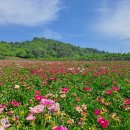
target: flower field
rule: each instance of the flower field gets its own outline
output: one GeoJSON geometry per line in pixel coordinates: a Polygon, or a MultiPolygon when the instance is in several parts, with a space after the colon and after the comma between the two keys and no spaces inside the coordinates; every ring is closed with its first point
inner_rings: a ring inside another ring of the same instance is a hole
{"type": "Polygon", "coordinates": [[[111,130],[130,130],[130,61],[118,62],[80,62],[76,61],[52,62],[48,61],[44,62],[40,61],[5,61],[0,61],[0,130],[8,129],[9,130],[104,130],[102,129],[111,130]]]}

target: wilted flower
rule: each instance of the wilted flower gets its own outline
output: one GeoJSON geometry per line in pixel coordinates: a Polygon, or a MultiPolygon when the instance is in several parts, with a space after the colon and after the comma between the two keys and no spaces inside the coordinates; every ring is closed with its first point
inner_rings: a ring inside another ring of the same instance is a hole
{"type": "Polygon", "coordinates": [[[4,110],[4,108],[0,108],[0,115],[4,110]]]}
{"type": "Polygon", "coordinates": [[[74,124],[74,120],[72,119],[70,119],[66,122],[71,125],[74,124]]]}
{"type": "Polygon", "coordinates": [[[79,113],[83,111],[81,107],[80,106],[76,106],[78,107],[75,107],[76,111],[80,112],[79,113]]]}
{"type": "Polygon", "coordinates": [[[87,108],[88,107],[84,104],[81,106],[83,110],[86,110],[87,108]]]}

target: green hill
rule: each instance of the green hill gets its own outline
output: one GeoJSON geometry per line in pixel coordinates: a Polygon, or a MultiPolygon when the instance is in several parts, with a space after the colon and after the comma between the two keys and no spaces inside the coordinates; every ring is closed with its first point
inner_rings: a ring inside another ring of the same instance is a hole
{"type": "MultiPolygon", "coordinates": [[[[17,42],[11,43],[13,42],[8,43],[8,42],[1,41],[0,44],[0,54],[1,60],[4,56],[4,58],[9,57],[17,57],[27,59],[34,59],[51,60],[96,60],[103,60],[108,59],[108,58],[111,54],[112,53],[107,53],[104,51],[100,51],[96,49],[90,48],[82,48],[78,46],[73,46],[75,45],[65,43],[58,41],[50,39],[40,38],[33,38],[33,40],[31,41],[17,42]]],[[[118,57],[119,54],[113,54],[117,57],[118,57]]]]}

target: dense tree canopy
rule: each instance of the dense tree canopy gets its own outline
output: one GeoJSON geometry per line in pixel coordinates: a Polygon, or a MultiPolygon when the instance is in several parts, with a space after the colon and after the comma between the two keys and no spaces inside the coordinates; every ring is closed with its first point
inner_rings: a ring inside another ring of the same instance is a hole
{"type": "Polygon", "coordinates": [[[35,36],[32,41],[16,42],[13,43],[13,42],[8,43],[3,41],[0,42],[0,59],[7,57],[17,57],[27,59],[34,59],[53,60],[92,60],[120,60],[124,59],[129,60],[130,58],[130,54],[123,54],[109,53],[104,51],[100,51],[96,49],[90,48],[82,48],[78,46],[75,46],[71,44],[67,44],[62,42],[50,39],[40,38],[36,38],[35,36]]]}

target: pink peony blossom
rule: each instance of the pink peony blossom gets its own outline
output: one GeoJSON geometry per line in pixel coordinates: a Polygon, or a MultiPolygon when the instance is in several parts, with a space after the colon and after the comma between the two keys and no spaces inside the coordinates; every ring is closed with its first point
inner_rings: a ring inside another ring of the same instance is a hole
{"type": "Polygon", "coordinates": [[[55,102],[52,100],[46,99],[42,99],[41,102],[42,105],[49,106],[54,104],[55,102]]]}
{"type": "Polygon", "coordinates": [[[39,95],[35,95],[34,97],[36,101],[42,101],[40,100],[46,97],[39,95]]]}
{"type": "Polygon", "coordinates": [[[56,126],[58,127],[54,128],[54,130],[68,130],[67,127],[60,126],[56,126]]]}
{"type": "Polygon", "coordinates": [[[35,116],[32,115],[34,114],[29,114],[26,118],[26,120],[30,121],[34,121],[35,120],[35,116]]]}
{"type": "Polygon", "coordinates": [[[62,87],[62,92],[67,93],[69,90],[69,88],[65,87],[63,89],[62,87]]]}
{"type": "Polygon", "coordinates": [[[59,111],[60,110],[60,106],[59,103],[56,103],[54,104],[48,108],[49,111],[54,112],[59,111]]]}
{"type": "Polygon", "coordinates": [[[128,98],[125,99],[125,104],[128,105],[130,105],[130,99],[128,98]]]}
{"type": "Polygon", "coordinates": [[[106,90],[105,93],[109,95],[113,94],[112,93],[112,91],[110,90],[106,90]]]}
{"type": "Polygon", "coordinates": [[[107,128],[109,124],[109,122],[105,119],[102,117],[101,117],[97,119],[97,121],[103,128],[107,128]]]}
{"type": "Polygon", "coordinates": [[[32,107],[28,108],[31,110],[29,110],[31,114],[37,114],[43,112],[44,106],[43,105],[40,105],[36,106],[34,108],[32,107]]]}
{"type": "Polygon", "coordinates": [[[94,109],[94,114],[99,115],[101,114],[101,110],[99,109],[95,110],[94,109]]]}
{"type": "Polygon", "coordinates": [[[113,86],[112,89],[113,91],[118,92],[120,90],[119,87],[115,86],[113,86]]]}
{"type": "Polygon", "coordinates": [[[19,106],[20,104],[21,103],[14,100],[10,102],[9,103],[9,104],[15,107],[19,106]]]}
{"type": "Polygon", "coordinates": [[[90,87],[86,87],[85,89],[84,87],[84,90],[89,91],[91,91],[91,88],[90,87]]]}

